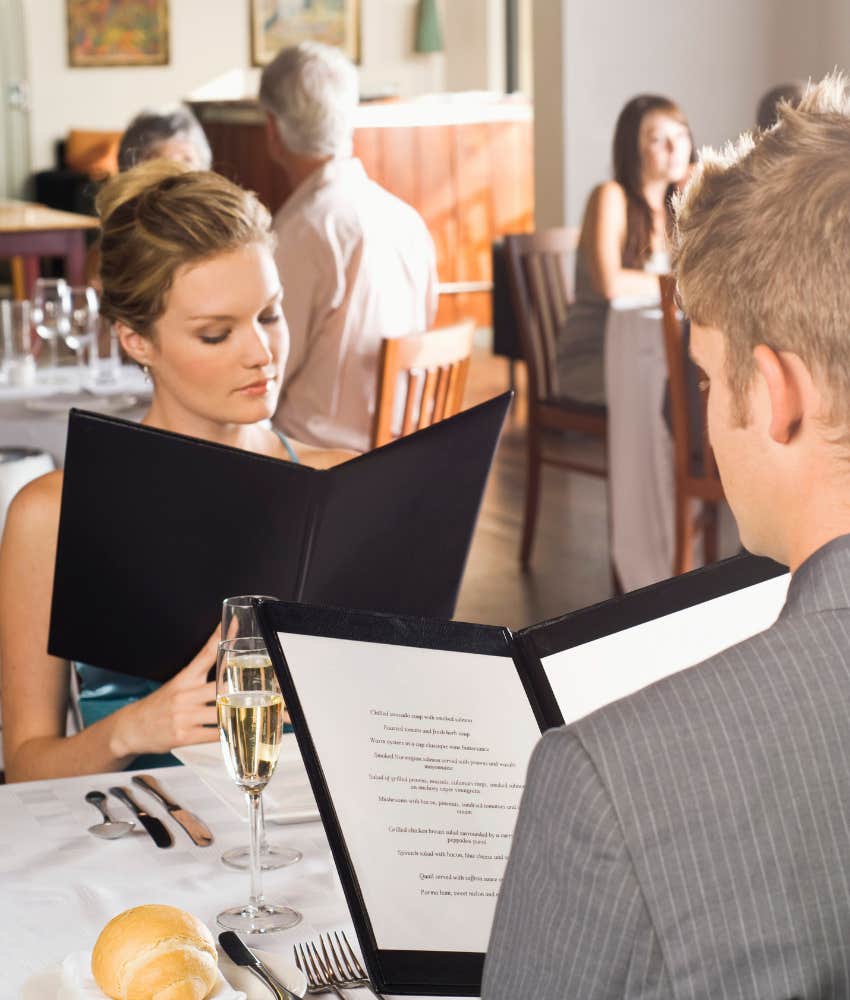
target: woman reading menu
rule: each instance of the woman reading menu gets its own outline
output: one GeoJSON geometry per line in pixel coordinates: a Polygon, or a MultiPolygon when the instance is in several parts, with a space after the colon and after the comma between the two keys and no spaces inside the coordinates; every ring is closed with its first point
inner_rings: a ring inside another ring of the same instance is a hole
{"type": "MultiPolygon", "coordinates": [[[[281,309],[282,290],[273,258],[268,213],[255,197],[215,173],[189,171],[165,160],[154,160],[117,176],[100,192],[102,312],[114,324],[125,352],[142,367],[154,385],[151,404],[143,424],[280,459],[326,467],[344,456],[288,442],[266,424],[275,409],[288,352],[288,333],[281,309]]],[[[9,510],[0,553],[0,650],[4,761],[8,780],[19,781],[115,770],[129,765],[152,766],[150,755],[167,754],[170,748],[217,739],[214,683],[206,680],[214,661],[219,630],[179,673],[162,685],[82,664],[69,664],[46,652],[63,473],[58,470],[30,483],[16,497],[9,510]],[[76,671],[84,729],[71,737],[64,734],[71,689],[71,670],[76,671]]],[[[210,608],[211,623],[219,610],[210,608]]]]}

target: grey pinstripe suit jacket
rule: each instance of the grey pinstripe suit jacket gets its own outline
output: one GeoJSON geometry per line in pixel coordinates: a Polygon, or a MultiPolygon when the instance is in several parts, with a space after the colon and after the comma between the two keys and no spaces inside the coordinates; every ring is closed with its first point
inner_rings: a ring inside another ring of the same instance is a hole
{"type": "Polygon", "coordinates": [[[850,998],[850,535],[825,545],[796,571],[779,621],[764,633],[564,728],[546,733],[533,755],[489,945],[482,995],[487,1000],[634,998],[850,998]]]}

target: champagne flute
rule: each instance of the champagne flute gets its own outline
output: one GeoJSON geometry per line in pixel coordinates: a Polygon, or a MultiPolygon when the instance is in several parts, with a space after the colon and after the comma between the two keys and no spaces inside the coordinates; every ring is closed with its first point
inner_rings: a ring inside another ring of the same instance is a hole
{"type": "Polygon", "coordinates": [[[217,921],[220,926],[244,934],[273,932],[295,926],[301,919],[301,914],[290,907],[266,902],[262,893],[260,859],[260,812],[262,792],[273,773],[278,759],[283,725],[283,699],[264,642],[256,636],[223,640],[218,647],[216,687],[220,738],[224,759],[231,777],[246,794],[250,816],[250,896],[247,904],[228,909],[218,914],[217,921]]]}
{"type": "MultiPolygon", "coordinates": [[[[263,595],[242,595],[227,598],[223,601],[222,612],[222,638],[227,639],[254,636],[262,642],[259,626],[252,603],[255,598],[263,595]]],[[[293,864],[301,860],[302,854],[293,848],[269,844],[266,834],[264,810],[261,804],[260,829],[260,862],[263,870],[272,870],[293,864]]],[[[222,862],[230,867],[241,870],[248,869],[250,862],[250,850],[248,846],[230,848],[221,855],[222,862]]]]}
{"type": "Polygon", "coordinates": [[[39,337],[50,345],[50,367],[45,379],[48,383],[61,384],[63,380],[59,372],[58,347],[58,339],[65,336],[70,325],[71,303],[70,287],[64,279],[38,278],[34,285],[31,304],[31,318],[39,337]]]}

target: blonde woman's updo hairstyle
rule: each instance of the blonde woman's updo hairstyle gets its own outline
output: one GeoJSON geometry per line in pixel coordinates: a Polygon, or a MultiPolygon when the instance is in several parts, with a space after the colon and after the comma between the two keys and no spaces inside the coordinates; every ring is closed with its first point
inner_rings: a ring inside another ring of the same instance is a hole
{"type": "Polygon", "coordinates": [[[178,269],[254,243],[262,243],[272,248],[274,240],[270,232],[270,214],[254,195],[216,173],[192,171],[177,163],[159,159],[141,164],[113,178],[99,192],[96,203],[101,222],[100,256],[101,312],[113,322],[120,321],[139,334],[151,337],[153,325],[165,310],[165,300],[178,269]]]}

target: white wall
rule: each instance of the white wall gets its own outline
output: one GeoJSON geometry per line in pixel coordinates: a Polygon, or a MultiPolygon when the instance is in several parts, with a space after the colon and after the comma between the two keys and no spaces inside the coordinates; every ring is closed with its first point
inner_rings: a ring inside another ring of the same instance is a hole
{"type": "MultiPolygon", "coordinates": [[[[55,140],[65,135],[69,128],[120,129],[141,107],[165,105],[176,102],[200,86],[233,69],[245,69],[251,64],[247,0],[170,0],[171,61],[167,67],[73,69],[67,66],[65,0],[27,0],[26,42],[30,64],[32,169],[36,170],[53,165],[55,140]]],[[[395,88],[403,97],[443,89],[443,54],[418,55],[413,52],[416,0],[362,0],[362,41],[361,90],[365,93],[395,88]]],[[[479,6],[491,0],[450,0],[479,6]]]]}
{"type": "Polygon", "coordinates": [[[795,0],[641,0],[539,0],[535,5],[535,60],[544,58],[549,69],[544,73],[536,66],[535,82],[538,225],[579,224],[588,193],[597,182],[611,176],[610,152],[615,120],[623,103],[639,92],[658,92],[676,99],[688,115],[697,144],[720,144],[752,125],[758,98],[770,86],[788,79],[822,75],[834,65],[846,64],[850,52],[850,17],[845,0],[814,0],[804,5],[795,0]],[[565,68],[565,96],[559,123],[552,107],[561,87],[551,52],[559,15],[563,23],[562,64],[565,68]],[[558,175],[557,164],[562,157],[565,169],[558,175]]]}

